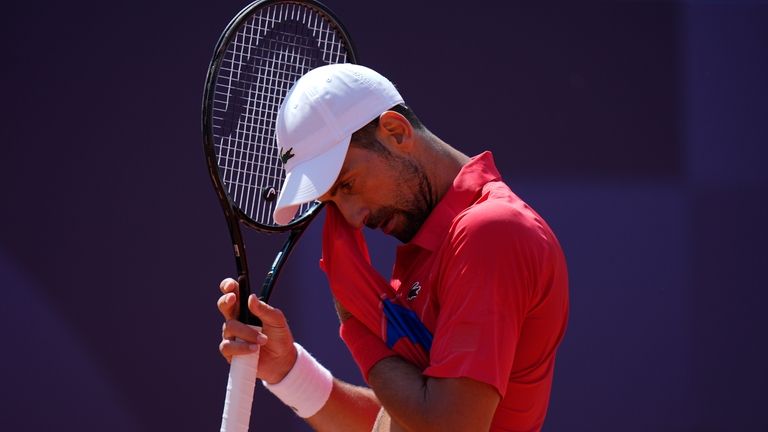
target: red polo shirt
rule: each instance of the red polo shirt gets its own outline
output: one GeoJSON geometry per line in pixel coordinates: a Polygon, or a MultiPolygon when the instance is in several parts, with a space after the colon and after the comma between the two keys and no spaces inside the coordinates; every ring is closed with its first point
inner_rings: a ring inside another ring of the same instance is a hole
{"type": "Polygon", "coordinates": [[[390,287],[373,271],[369,271],[367,261],[348,259],[357,255],[368,256],[359,231],[355,240],[340,241],[341,230],[328,230],[324,239],[324,258],[347,256],[343,262],[337,260],[328,273],[334,294],[359,320],[350,319],[342,327],[342,334],[365,373],[375,361],[395,351],[422,367],[426,376],[445,378],[464,377],[492,385],[502,397],[492,423],[492,431],[534,431],[542,428],[550,393],[556,349],[565,332],[568,312],[567,272],[562,250],[554,234],[541,217],[510,190],[501,180],[490,153],[486,152],[474,158],[460,170],[452,186],[431,213],[412,241],[399,247],[390,287]],[[378,334],[382,339],[359,336],[365,327],[378,334]],[[342,247],[349,247],[359,252],[341,253],[342,247]],[[335,251],[325,249],[334,243],[335,251]],[[383,338],[388,348],[380,344],[383,338]],[[360,250],[351,246],[356,242],[360,250]]]}
{"type": "Polygon", "coordinates": [[[440,201],[411,242],[399,247],[392,282],[398,296],[411,296],[410,307],[433,334],[428,366],[424,372],[428,376],[446,378],[467,377],[495,387],[502,398],[492,423],[492,430],[517,431],[539,430],[543,424],[550,393],[556,349],[565,332],[568,310],[567,269],[561,248],[554,234],[542,218],[503,183],[490,153],[486,152],[474,158],[461,170],[452,187],[440,201]]]}

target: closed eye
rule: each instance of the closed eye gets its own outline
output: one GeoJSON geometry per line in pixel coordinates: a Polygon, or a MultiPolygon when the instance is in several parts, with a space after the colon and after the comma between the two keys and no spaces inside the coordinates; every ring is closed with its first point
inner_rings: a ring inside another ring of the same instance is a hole
{"type": "Polygon", "coordinates": [[[348,194],[352,192],[352,189],[354,185],[354,180],[350,179],[344,181],[339,184],[339,189],[343,192],[348,194]]]}
{"type": "Polygon", "coordinates": [[[329,196],[326,200],[330,199],[336,196],[339,190],[341,190],[345,193],[349,193],[351,190],[353,181],[349,176],[349,174],[346,169],[342,169],[342,171],[336,181],[327,194],[329,196]]]}

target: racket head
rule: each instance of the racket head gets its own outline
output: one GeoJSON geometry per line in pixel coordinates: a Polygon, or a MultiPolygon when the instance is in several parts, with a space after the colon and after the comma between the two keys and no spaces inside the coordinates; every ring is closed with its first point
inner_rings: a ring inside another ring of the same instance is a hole
{"type": "Polygon", "coordinates": [[[279,106],[293,84],[309,70],[327,64],[357,62],[351,38],[333,12],[319,2],[304,0],[258,0],[247,6],[233,18],[220,37],[210,64],[205,85],[202,120],[205,152],[211,178],[227,217],[235,217],[252,228],[269,232],[289,230],[309,222],[322,206],[318,201],[301,205],[295,217],[288,225],[279,225],[274,221],[273,213],[285,176],[274,132],[279,106]]]}

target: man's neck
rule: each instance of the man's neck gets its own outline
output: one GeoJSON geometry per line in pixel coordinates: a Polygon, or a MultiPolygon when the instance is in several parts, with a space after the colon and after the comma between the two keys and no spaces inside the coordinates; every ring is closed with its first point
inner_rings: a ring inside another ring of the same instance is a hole
{"type": "Polygon", "coordinates": [[[432,187],[432,195],[433,203],[438,203],[451,187],[456,177],[464,165],[469,162],[470,158],[433,135],[424,138],[423,149],[420,162],[432,187]]]}

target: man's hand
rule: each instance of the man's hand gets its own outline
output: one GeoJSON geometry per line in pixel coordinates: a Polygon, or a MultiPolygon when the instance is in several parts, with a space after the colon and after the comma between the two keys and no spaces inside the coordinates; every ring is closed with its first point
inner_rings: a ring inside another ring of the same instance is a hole
{"type": "Polygon", "coordinates": [[[251,295],[248,300],[248,309],[262,321],[262,331],[260,332],[251,327],[236,320],[238,309],[238,283],[234,280],[229,278],[221,281],[220,288],[222,295],[216,303],[225,320],[222,331],[222,340],[219,347],[221,353],[230,363],[232,356],[251,353],[261,345],[257,377],[271,384],[277,383],[283,379],[295,364],[297,353],[293,344],[294,340],[285,318],[282,312],[257,299],[255,295],[251,295]]]}
{"type": "MultiPolygon", "coordinates": [[[[258,377],[272,384],[280,382],[294,366],[297,356],[293,336],[281,311],[259,301],[255,296],[251,295],[248,302],[249,310],[263,321],[263,330],[259,332],[235,319],[238,311],[238,283],[232,279],[226,279],[219,285],[222,294],[217,303],[219,309],[226,321],[223,328],[222,341],[219,347],[221,353],[229,362],[234,355],[251,353],[253,348],[261,346],[258,377]]],[[[368,388],[358,387],[335,380],[329,400],[319,412],[306,420],[316,431],[370,431],[377,414],[381,407],[372,391],[368,388]]]]}

